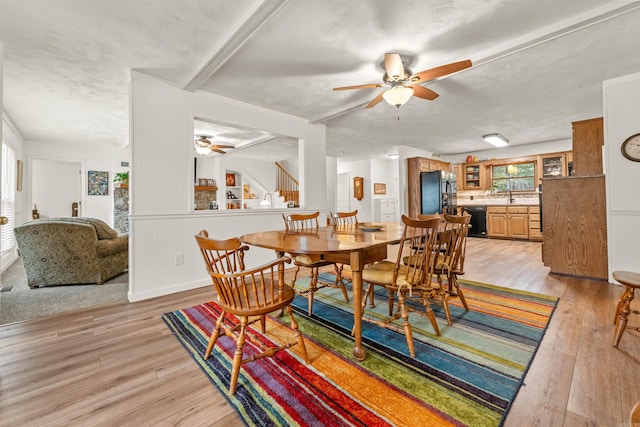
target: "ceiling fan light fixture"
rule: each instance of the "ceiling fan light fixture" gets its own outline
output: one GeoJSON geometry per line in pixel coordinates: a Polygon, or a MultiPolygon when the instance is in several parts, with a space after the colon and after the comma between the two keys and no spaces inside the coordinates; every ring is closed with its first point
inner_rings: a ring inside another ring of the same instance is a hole
{"type": "Polygon", "coordinates": [[[195,149],[198,154],[202,155],[206,155],[210,153],[211,151],[210,147],[206,146],[203,146],[196,143],[195,145],[195,149]]]}
{"type": "Polygon", "coordinates": [[[398,108],[403,105],[412,97],[414,93],[413,89],[402,85],[399,85],[387,90],[383,93],[383,97],[385,101],[389,104],[398,108]]]}
{"type": "Polygon", "coordinates": [[[508,145],[509,140],[505,137],[502,135],[498,133],[493,133],[491,134],[483,135],[483,137],[482,137],[484,141],[493,145],[497,147],[503,147],[508,145]]]}

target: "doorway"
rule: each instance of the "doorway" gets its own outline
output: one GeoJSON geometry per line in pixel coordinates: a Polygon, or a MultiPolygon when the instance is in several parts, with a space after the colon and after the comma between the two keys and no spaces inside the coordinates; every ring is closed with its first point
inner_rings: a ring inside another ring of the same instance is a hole
{"type": "Polygon", "coordinates": [[[37,210],[39,217],[59,217],[82,216],[82,162],[70,160],[32,159],[31,191],[31,199],[32,209],[37,210]],[[74,203],[77,203],[78,209],[74,212],[74,203]]]}

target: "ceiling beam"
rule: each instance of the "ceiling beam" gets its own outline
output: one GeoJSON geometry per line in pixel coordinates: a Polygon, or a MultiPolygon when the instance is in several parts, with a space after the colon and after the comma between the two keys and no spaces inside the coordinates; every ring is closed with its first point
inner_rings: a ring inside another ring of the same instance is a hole
{"type": "Polygon", "coordinates": [[[195,92],[246,43],[250,40],[257,31],[286,4],[288,0],[263,0],[249,15],[246,19],[241,22],[236,29],[222,46],[214,51],[210,56],[188,80],[183,86],[183,90],[195,92]]]}

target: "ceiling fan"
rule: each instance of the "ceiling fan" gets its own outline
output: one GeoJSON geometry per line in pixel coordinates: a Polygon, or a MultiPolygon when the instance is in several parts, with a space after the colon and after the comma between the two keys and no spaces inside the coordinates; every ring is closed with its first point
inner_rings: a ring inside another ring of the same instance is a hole
{"type": "Polygon", "coordinates": [[[200,134],[194,142],[195,149],[199,154],[204,155],[208,154],[211,152],[216,152],[222,154],[227,154],[223,149],[232,149],[236,147],[232,145],[228,145],[216,144],[209,139],[211,138],[200,134]]]}
{"type": "Polygon", "coordinates": [[[433,100],[439,96],[436,92],[418,84],[431,80],[468,68],[472,66],[471,60],[466,60],[448,64],[426,70],[413,74],[410,69],[404,66],[400,54],[396,53],[386,53],[384,59],[385,74],[383,76],[383,83],[376,83],[332,88],[334,91],[382,87],[389,86],[390,88],[381,93],[368,103],[366,108],[371,108],[375,106],[384,99],[391,105],[398,108],[409,100],[413,96],[429,100],[433,100]]]}

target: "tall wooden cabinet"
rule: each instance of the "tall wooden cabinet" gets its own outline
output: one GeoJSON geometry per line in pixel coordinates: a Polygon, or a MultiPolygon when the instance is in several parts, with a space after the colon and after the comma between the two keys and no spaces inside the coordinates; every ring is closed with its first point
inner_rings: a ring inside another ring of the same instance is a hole
{"type": "Polygon", "coordinates": [[[578,176],[589,176],[598,175],[603,173],[602,157],[602,152],[604,141],[603,118],[588,119],[590,120],[577,121],[572,123],[573,137],[573,175],[578,176]]]}
{"type": "Polygon", "coordinates": [[[576,176],[561,178],[547,178],[542,180],[542,196],[543,260],[544,265],[550,267],[550,272],[560,274],[604,280],[608,280],[608,271],[605,178],[603,174],[597,176],[576,176]]]}
{"type": "Polygon", "coordinates": [[[419,157],[407,158],[407,179],[408,201],[408,216],[414,218],[421,213],[421,182],[420,173],[435,170],[442,170],[449,171],[451,167],[449,163],[431,159],[419,157]]]}

